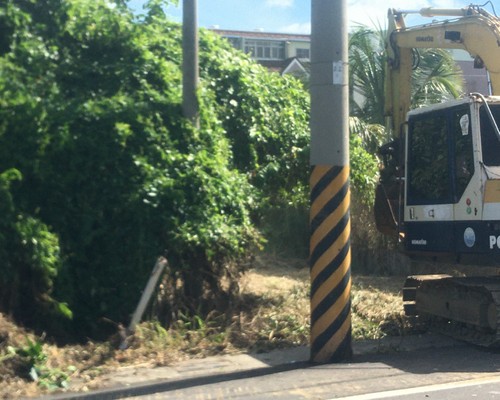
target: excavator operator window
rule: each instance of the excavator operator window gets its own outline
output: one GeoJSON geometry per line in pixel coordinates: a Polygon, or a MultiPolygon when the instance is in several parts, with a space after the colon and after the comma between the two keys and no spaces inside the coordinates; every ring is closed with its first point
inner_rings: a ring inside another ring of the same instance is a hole
{"type": "MultiPolygon", "coordinates": [[[[487,166],[500,166],[500,142],[490,121],[484,106],[481,106],[480,111],[481,146],[482,150],[483,163],[487,166]]],[[[490,108],[497,125],[500,125],[500,105],[490,105],[490,108]]]]}
{"type": "Polygon", "coordinates": [[[409,122],[409,129],[408,144],[409,148],[408,169],[408,204],[438,204],[451,203],[452,197],[452,192],[449,157],[448,120],[446,111],[436,111],[414,116],[409,122]]]}

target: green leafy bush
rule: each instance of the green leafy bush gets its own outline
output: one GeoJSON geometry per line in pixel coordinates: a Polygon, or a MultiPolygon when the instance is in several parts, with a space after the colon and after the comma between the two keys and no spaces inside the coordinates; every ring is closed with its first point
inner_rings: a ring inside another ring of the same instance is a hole
{"type": "MultiPolygon", "coordinates": [[[[237,284],[237,279],[253,249],[261,243],[255,221],[269,237],[281,237],[282,224],[271,234],[272,225],[284,211],[290,217],[285,229],[307,238],[309,119],[309,98],[300,81],[267,72],[214,34],[203,30],[201,37],[200,129],[193,128],[181,115],[181,31],[179,25],[169,21],[161,9],[162,1],[150,1],[145,16],[135,17],[122,1],[46,0],[8,0],[0,5],[0,97],[0,169],[21,180],[5,177],[0,180],[0,196],[5,199],[5,228],[0,237],[0,253],[9,255],[9,263],[0,264],[1,285],[15,289],[28,270],[35,292],[19,290],[19,304],[32,304],[34,298],[44,298],[57,313],[73,317],[73,327],[82,335],[99,335],[107,321],[128,322],[157,257],[167,251],[170,267],[164,280],[159,319],[164,323],[181,314],[203,316],[214,309],[224,311],[237,284]]],[[[11,291],[1,291],[1,310],[18,313],[20,309],[12,306],[11,291]]],[[[353,174],[353,185],[363,190],[371,184],[371,175],[353,174]]],[[[353,156],[353,170],[372,166],[366,155],[353,156]]]]}
{"type": "MultiPolygon", "coordinates": [[[[178,26],[167,21],[155,6],[143,20],[137,21],[125,7],[107,1],[25,2],[10,0],[2,8],[0,24],[13,32],[4,43],[5,52],[0,59],[1,116],[0,133],[0,169],[17,168],[24,178],[11,190],[18,215],[33,215],[15,222],[28,246],[15,251],[23,257],[32,252],[45,257],[41,262],[50,278],[55,279],[54,296],[67,303],[73,313],[75,326],[82,334],[97,334],[101,329],[99,320],[127,321],[135,306],[156,258],[167,250],[171,267],[167,281],[175,282],[176,295],[169,308],[209,311],[219,299],[227,298],[227,288],[221,284],[224,277],[234,278],[241,269],[235,261],[246,257],[252,246],[258,243],[258,236],[250,220],[253,197],[247,178],[230,166],[230,149],[222,125],[218,120],[212,93],[206,89],[199,94],[202,105],[201,127],[198,131],[188,125],[181,115],[180,31],[178,26]],[[47,227],[58,235],[63,265],[55,278],[50,253],[33,245],[33,235],[39,235],[48,246],[55,246],[55,236],[50,236],[47,227]]],[[[20,263],[12,263],[12,277],[5,279],[6,284],[20,278],[20,263]]],[[[12,311],[5,302],[2,309],[12,311]]]]}
{"type": "Polygon", "coordinates": [[[206,84],[215,94],[220,118],[230,140],[234,166],[247,175],[254,187],[259,190],[261,203],[280,204],[294,203],[298,200],[294,194],[298,192],[307,194],[307,184],[309,172],[309,95],[300,82],[294,78],[273,73],[252,61],[245,55],[235,50],[224,40],[207,31],[201,38],[202,46],[205,50],[201,57],[202,74],[206,84]]]}
{"type": "Polygon", "coordinates": [[[0,286],[0,307],[35,325],[39,326],[44,323],[46,318],[72,317],[71,312],[64,303],[57,302],[51,295],[53,290],[54,281],[61,267],[60,247],[58,237],[46,225],[35,218],[17,212],[10,190],[11,185],[22,178],[18,170],[11,169],[0,174],[0,200],[2,216],[0,224],[0,257],[2,261],[1,265],[0,286]]]}
{"type": "MultiPolygon", "coordinates": [[[[254,217],[268,242],[268,249],[285,255],[307,257],[309,240],[309,149],[310,137],[309,122],[310,106],[309,95],[300,81],[288,76],[282,77],[275,73],[270,73],[263,67],[254,63],[246,56],[235,50],[221,38],[207,33],[202,38],[203,48],[209,50],[202,53],[202,74],[205,78],[205,84],[214,90],[221,120],[230,140],[234,166],[247,175],[251,183],[258,191],[257,211],[254,217]]],[[[381,132],[372,133],[362,124],[352,120],[350,132],[351,184],[355,194],[352,198],[357,214],[367,209],[372,201],[377,178],[377,160],[367,143],[371,144],[381,132]]]]}
{"type": "Polygon", "coordinates": [[[43,342],[39,340],[32,341],[30,338],[26,337],[26,344],[21,347],[8,347],[8,354],[4,356],[2,361],[10,359],[16,363],[18,368],[22,374],[22,378],[28,378],[44,388],[51,390],[68,387],[69,379],[71,374],[77,369],[73,366],[68,367],[66,372],[56,368],[52,368],[47,365],[48,357],[44,349],[43,342]]]}

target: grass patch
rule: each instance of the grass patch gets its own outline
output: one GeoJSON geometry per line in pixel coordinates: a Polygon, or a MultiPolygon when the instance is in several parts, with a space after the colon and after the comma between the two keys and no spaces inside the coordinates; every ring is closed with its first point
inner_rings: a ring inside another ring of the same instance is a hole
{"type": "Polygon", "coordinates": [[[403,284],[403,279],[399,277],[378,277],[354,276],[353,281],[352,296],[353,340],[372,339],[378,339],[390,335],[402,335],[407,329],[407,323],[404,315],[402,297],[400,286],[403,284]]]}
{"type": "MultiPolygon", "coordinates": [[[[138,325],[135,333],[128,340],[128,347],[123,350],[118,350],[123,337],[117,335],[107,342],[58,347],[16,326],[0,314],[0,398],[12,398],[40,395],[48,390],[30,379],[28,375],[19,373],[31,370],[32,359],[26,357],[24,351],[12,352],[12,348],[27,350],[27,346],[43,359],[42,363],[52,382],[64,377],[72,390],[83,391],[99,387],[103,374],[123,366],[136,365],[161,366],[185,359],[240,352],[263,352],[278,348],[309,344],[310,314],[310,281],[308,263],[302,259],[289,259],[267,256],[258,258],[254,268],[247,271],[240,281],[240,294],[234,300],[230,310],[225,312],[215,310],[204,320],[196,316],[182,316],[167,329],[155,321],[144,322],[138,325]]],[[[378,277],[353,275],[352,292],[352,335],[354,340],[376,339],[389,335],[403,334],[407,328],[403,312],[401,292],[404,277],[378,277]]]]}

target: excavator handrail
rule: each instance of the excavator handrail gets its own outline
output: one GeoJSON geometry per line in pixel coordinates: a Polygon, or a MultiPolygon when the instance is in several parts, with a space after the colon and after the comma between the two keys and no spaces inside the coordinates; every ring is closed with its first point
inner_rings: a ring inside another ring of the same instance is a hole
{"type": "Polygon", "coordinates": [[[489,13],[480,6],[477,6],[472,4],[467,7],[456,9],[446,9],[430,7],[427,7],[416,10],[393,10],[399,14],[418,14],[424,17],[461,17],[468,16],[476,14],[480,14],[488,16],[494,16],[489,13]]]}
{"type": "Polygon", "coordinates": [[[500,141],[500,131],[498,127],[497,123],[492,113],[489,105],[486,99],[482,94],[477,92],[474,92],[470,94],[472,96],[479,97],[483,103],[485,107],[488,118],[493,127],[493,128],[498,140],[500,141]]]}

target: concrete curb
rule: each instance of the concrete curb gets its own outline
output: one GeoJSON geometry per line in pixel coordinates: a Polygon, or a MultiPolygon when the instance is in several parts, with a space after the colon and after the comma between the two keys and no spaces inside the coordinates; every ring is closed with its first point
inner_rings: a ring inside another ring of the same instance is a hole
{"type": "MultiPolygon", "coordinates": [[[[293,348],[275,350],[267,353],[226,355],[183,361],[171,366],[153,368],[141,366],[125,367],[105,376],[104,387],[96,391],[81,393],[69,392],[40,397],[39,400],[65,400],[69,399],[90,400],[108,400],[147,395],[190,387],[267,375],[298,369],[302,369],[317,365],[309,362],[309,347],[302,346],[293,348]]],[[[353,347],[354,358],[372,354],[384,355],[399,352],[409,352],[433,348],[466,346],[465,344],[443,336],[426,333],[427,334],[396,337],[389,337],[378,340],[370,340],[354,342],[353,347]]]]}

